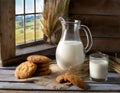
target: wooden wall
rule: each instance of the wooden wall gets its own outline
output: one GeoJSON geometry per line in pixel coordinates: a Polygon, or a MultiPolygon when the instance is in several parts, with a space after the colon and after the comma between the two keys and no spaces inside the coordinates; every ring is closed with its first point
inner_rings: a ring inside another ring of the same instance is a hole
{"type": "MultiPolygon", "coordinates": [[[[119,53],[120,55],[120,0],[71,0],[69,13],[70,17],[71,18],[78,19],[82,21],[82,24],[84,24],[88,26],[91,30],[91,31],[93,38],[94,43],[92,49],[92,50],[99,51],[115,53],[119,53]]],[[[82,36],[84,36],[83,33],[82,36]]],[[[84,41],[84,38],[83,39],[84,41]]]]}

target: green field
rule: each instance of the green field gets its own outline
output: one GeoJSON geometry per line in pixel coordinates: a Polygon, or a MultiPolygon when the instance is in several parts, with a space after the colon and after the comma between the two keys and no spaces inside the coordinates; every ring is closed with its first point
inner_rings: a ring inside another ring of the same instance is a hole
{"type": "MultiPolygon", "coordinates": [[[[16,21],[16,44],[24,43],[24,35],[25,33],[26,42],[34,41],[35,39],[34,25],[34,20],[32,21],[26,22],[26,28],[25,26],[26,30],[24,33],[24,31],[23,24],[20,24],[21,21],[16,21]]],[[[43,34],[40,27],[40,20],[38,19],[36,19],[36,40],[41,40],[39,39],[43,38],[43,34]]]]}

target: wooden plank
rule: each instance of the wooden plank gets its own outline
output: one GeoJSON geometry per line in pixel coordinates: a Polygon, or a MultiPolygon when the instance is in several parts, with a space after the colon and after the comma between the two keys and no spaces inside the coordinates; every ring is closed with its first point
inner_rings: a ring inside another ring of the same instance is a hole
{"type": "MultiPolygon", "coordinates": [[[[33,83],[19,83],[5,82],[0,82],[0,89],[5,89],[9,90],[7,89],[21,90],[54,90],[50,88],[50,87],[38,85],[33,83]]],[[[94,84],[88,83],[89,88],[85,91],[120,91],[120,85],[118,84],[94,84]]],[[[77,90],[82,91],[80,88],[73,86],[67,89],[68,90],[77,90]]]]}
{"type": "Polygon", "coordinates": [[[0,75],[13,75],[15,71],[16,70],[4,70],[0,69],[0,75]]]}
{"type": "MultiPolygon", "coordinates": [[[[60,90],[54,91],[55,90],[51,91],[46,91],[48,90],[43,91],[41,90],[39,91],[35,90],[37,91],[33,91],[19,90],[20,91],[14,90],[0,90],[0,93],[97,93],[95,92],[90,92],[82,91],[84,92],[80,91],[58,91],[60,90]]],[[[120,93],[118,92],[98,92],[101,93],[120,93]]]]}
{"type": "Polygon", "coordinates": [[[1,30],[0,28],[1,32],[1,36],[0,49],[1,49],[0,53],[1,59],[3,64],[1,65],[4,65],[4,60],[11,58],[15,56],[15,31],[14,33],[15,29],[15,9],[14,11],[15,4],[15,0],[0,0],[1,7],[0,11],[1,9],[0,13],[2,16],[1,15],[0,20],[1,30]]]}
{"type": "Polygon", "coordinates": [[[89,84],[90,89],[88,90],[91,91],[104,91],[102,90],[107,91],[120,91],[120,84],[89,84]]]}
{"type": "MultiPolygon", "coordinates": [[[[24,82],[29,82],[30,80],[29,78],[28,81],[25,79],[26,80],[22,79],[16,79],[14,76],[14,70],[1,70],[0,75],[0,82],[16,82],[20,83],[24,82]]],[[[108,84],[117,83],[115,84],[120,84],[120,74],[109,72],[108,77],[108,81],[104,83],[108,84]]],[[[90,77],[86,78],[85,77],[85,82],[90,83],[94,83],[96,82],[92,82],[89,78],[90,77]]]]}
{"type": "Polygon", "coordinates": [[[41,86],[33,83],[19,83],[5,82],[0,82],[0,89],[9,89],[22,90],[50,90],[51,88],[45,86],[41,86]]]}
{"type": "MultiPolygon", "coordinates": [[[[120,46],[119,48],[120,43],[120,39],[114,38],[103,38],[97,37],[93,37],[93,45],[90,51],[93,52],[100,51],[106,53],[115,55],[113,54],[118,53],[116,54],[120,55],[120,46]]],[[[86,37],[81,37],[81,38],[85,47],[86,44],[86,37]]]]}
{"type": "Polygon", "coordinates": [[[25,48],[17,48],[16,52],[16,56],[18,56],[23,55],[27,53],[27,54],[30,53],[28,54],[35,52],[46,50],[53,49],[57,48],[56,47],[56,45],[45,44],[41,44],[41,45],[30,46],[25,48]]]}
{"type": "Polygon", "coordinates": [[[120,15],[120,9],[119,11],[120,7],[120,1],[118,0],[89,0],[91,1],[87,0],[71,0],[70,7],[70,11],[68,11],[72,14],[89,14],[104,15],[120,15]]]}
{"type": "MultiPolygon", "coordinates": [[[[120,91],[120,84],[93,84],[89,83],[88,86],[88,90],[86,91],[92,92],[90,91],[96,92],[94,91],[98,92],[107,91],[105,92],[110,91],[112,92],[112,91],[116,92],[120,91]]],[[[71,87],[67,90],[74,90],[72,89],[77,90],[78,90],[80,89],[74,86],[71,87]]]]}
{"type": "Polygon", "coordinates": [[[94,42],[93,45],[92,50],[104,52],[109,52],[116,53],[120,53],[120,49],[118,45],[120,44],[120,39],[106,38],[93,38],[94,42]]]}
{"type": "MultiPolygon", "coordinates": [[[[87,14],[81,15],[77,15],[73,14],[75,15],[70,15],[70,18],[75,19],[81,20],[81,24],[87,25],[90,29],[93,37],[105,37],[116,38],[120,38],[120,23],[119,19],[120,21],[120,16],[104,16],[98,15],[100,16],[96,15],[85,15],[87,14]]],[[[80,32],[82,32],[81,35],[84,36],[83,31],[80,32]]]]}

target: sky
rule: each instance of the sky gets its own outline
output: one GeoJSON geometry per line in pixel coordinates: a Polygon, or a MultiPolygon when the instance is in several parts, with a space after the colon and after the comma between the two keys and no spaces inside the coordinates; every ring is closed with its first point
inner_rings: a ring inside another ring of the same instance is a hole
{"type": "MultiPolygon", "coordinates": [[[[18,0],[16,0],[16,14],[23,14],[23,13],[24,7],[23,9],[24,3],[23,5],[24,1],[25,0],[18,0]]],[[[33,13],[34,9],[34,0],[26,0],[25,1],[26,1],[26,6],[25,4],[26,8],[24,9],[26,9],[26,13],[33,13]]],[[[36,0],[36,12],[42,12],[43,10],[44,4],[44,0],[36,0]]]]}

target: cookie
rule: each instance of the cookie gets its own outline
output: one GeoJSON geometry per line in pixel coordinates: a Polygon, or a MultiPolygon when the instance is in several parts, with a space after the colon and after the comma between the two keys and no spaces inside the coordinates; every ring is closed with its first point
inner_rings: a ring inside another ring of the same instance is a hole
{"type": "Polygon", "coordinates": [[[28,56],[27,59],[28,61],[36,63],[46,63],[51,62],[51,59],[45,56],[39,55],[30,55],[32,56],[28,56]]]}
{"type": "Polygon", "coordinates": [[[56,77],[56,81],[59,83],[63,83],[67,82],[66,77],[65,79],[65,74],[62,74],[56,77]]]}
{"type": "Polygon", "coordinates": [[[49,70],[49,67],[41,68],[38,67],[36,71],[36,72],[40,72],[49,70]]]}
{"type": "Polygon", "coordinates": [[[35,72],[35,74],[33,75],[38,76],[48,75],[52,73],[52,71],[50,69],[46,71],[35,72]]]}
{"type": "Polygon", "coordinates": [[[69,72],[66,72],[65,77],[66,79],[74,85],[80,88],[85,89],[86,89],[86,84],[83,79],[79,76],[69,72]]]}
{"type": "Polygon", "coordinates": [[[37,68],[37,65],[31,62],[27,61],[22,63],[16,68],[15,73],[15,77],[19,79],[23,79],[31,77],[33,75],[37,68]]]}
{"type": "Polygon", "coordinates": [[[45,68],[50,66],[50,63],[41,63],[43,64],[39,63],[41,64],[37,64],[38,68],[45,68]]]}

